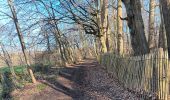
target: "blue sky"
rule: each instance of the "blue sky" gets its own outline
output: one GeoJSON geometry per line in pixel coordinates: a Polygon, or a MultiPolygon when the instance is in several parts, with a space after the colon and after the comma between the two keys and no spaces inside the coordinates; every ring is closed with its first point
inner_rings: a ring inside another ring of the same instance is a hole
{"type": "MultiPolygon", "coordinates": [[[[5,25],[8,32],[1,32],[0,35],[0,41],[2,41],[6,44],[9,44],[10,46],[10,42],[9,41],[13,40],[14,42],[18,47],[19,50],[20,48],[20,46],[17,35],[16,34],[15,27],[13,23],[10,18],[5,16],[6,15],[1,12],[4,12],[10,15],[11,15],[11,13],[7,4],[7,0],[0,0],[0,27],[4,25],[5,25]],[[15,38],[11,38],[14,36],[15,36],[15,38]]],[[[26,5],[23,6],[25,7],[17,6],[16,9],[18,13],[18,16],[20,24],[22,30],[26,29],[28,26],[39,20],[39,19],[45,17],[41,15],[39,14],[37,14],[33,11],[38,8],[38,10],[42,12],[44,15],[48,15],[45,9],[42,5],[38,5],[36,9],[36,6],[32,4],[28,5],[30,4],[26,5]],[[33,20],[28,20],[29,18],[33,20]],[[27,12],[30,12],[28,15],[27,12]]],[[[23,33],[25,37],[25,41],[27,44],[34,39],[26,37],[26,36],[29,35],[29,32],[33,33],[31,35],[37,36],[39,32],[40,28],[38,28],[38,24],[36,29],[32,28],[28,31],[23,32],[23,33]]],[[[148,24],[148,13],[144,11],[143,10],[143,15],[145,15],[145,17],[143,17],[145,25],[146,30],[147,30],[148,24]]],[[[155,12],[157,16],[156,16],[155,20],[156,19],[157,20],[156,24],[160,24],[159,8],[157,6],[155,12]]],[[[144,9],[149,10],[149,0],[143,0],[144,9]]],[[[64,28],[74,27],[66,24],[60,24],[59,28],[63,31],[66,29],[64,28]]],[[[57,8],[60,4],[57,0],[45,0],[46,4],[49,4],[49,1],[55,1],[55,4],[52,5],[57,8]]],[[[124,28],[124,32],[127,32],[126,24],[125,23],[123,30],[124,28]]],[[[125,16],[126,16],[126,14],[122,15],[125,16]]],[[[41,36],[38,37],[41,38],[41,36]]],[[[24,1],[26,0],[22,0],[24,1]]],[[[157,1],[158,3],[158,0],[157,1]]],[[[62,12],[62,9],[61,10],[62,12]]],[[[124,10],[125,12],[125,9],[124,10]]]]}

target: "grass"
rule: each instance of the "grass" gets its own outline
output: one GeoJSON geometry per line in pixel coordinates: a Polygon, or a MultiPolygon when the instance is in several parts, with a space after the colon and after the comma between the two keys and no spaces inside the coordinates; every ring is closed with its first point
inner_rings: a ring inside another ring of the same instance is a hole
{"type": "MultiPolygon", "coordinates": [[[[31,81],[30,78],[31,77],[27,77],[29,76],[25,74],[26,70],[26,66],[24,65],[20,66],[15,66],[13,67],[15,72],[17,76],[17,79],[19,83],[18,85],[22,85],[19,87],[22,87],[31,81]]],[[[31,92],[35,93],[33,92],[39,92],[44,90],[47,86],[44,84],[40,84],[42,83],[38,84],[37,83],[36,87],[33,87],[35,88],[29,91],[31,92]]],[[[5,74],[7,73],[5,72],[10,73],[10,68],[7,66],[3,67],[0,68],[0,73],[5,73],[5,74]]],[[[9,89],[3,89],[2,86],[3,86],[0,81],[0,100],[4,100],[1,98],[3,94],[4,93],[9,89]]],[[[39,74],[38,73],[35,69],[35,68],[40,69],[41,69],[42,66],[35,65],[31,65],[32,69],[34,69],[35,73],[39,74]]],[[[43,65],[44,70],[45,72],[47,67],[48,69],[48,65],[44,66],[43,65]]],[[[8,83],[10,82],[4,81],[8,83]]],[[[41,73],[41,70],[40,71],[41,73]]]]}
{"type": "Polygon", "coordinates": [[[36,89],[40,91],[44,90],[47,86],[48,85],[42,84],[38,84],[36,87],[36,89]]]}
{"type": "MultiPolygon", "coordinates": [[[[16,75],[17,75],[17,79],[21,84],[20,85],[25,83],[26,81],[26,83],[30,80],[29,77],[27,77],[25,73],[26,67],[27,66],[15,66],[13,67],[16,75]]],[[[8,67],[1,67],[0,69],[0,73],[11,73],[10,70],[10,68],[8,67]]],[[[9,80],[11,78],[10,76],[9,80]]],[[[0,79],[1,81],[1,76],[0,79]]],[[[7,78],[6,80],[8,80],[7,78]]],[[[19,84],[18,83],[18,85],[19,85],[19,84]]],[[[1,100],[1,99],[0,98],[0,100],[1,100]]]]}
{"type": "MultiPolygon", "coordinates": [[[[22,65],[24,66],[14,66],[14,71],[17,73],[23,73],[23,72],[26,68],[26,66],[22,65]]],[[[10,68],[8,67],[1,67],[0,70],[0,72],[10,72],[10,68]]]]}
{"type": "MultiPolygon", "coordinates": [[[[19,66],[14,66],[14,70],[16,74],[20,74],[24,72],[25,69],[26,71],[26,65],[21,65],[19,66]]],[[[35,69],[37,66],[39,70],[40,67],[48,67],[54,65],[54,63],[52,62],[46,62],[46,63],[40,66],[37,64],[36,66],[35,64],[31,65],[32,69],[35,69]]],[[[10,68],[7,66],[2,67],[0,69],[0,73],[3,72],[1,73],[6,72],[10,72],[10,68]]]]}

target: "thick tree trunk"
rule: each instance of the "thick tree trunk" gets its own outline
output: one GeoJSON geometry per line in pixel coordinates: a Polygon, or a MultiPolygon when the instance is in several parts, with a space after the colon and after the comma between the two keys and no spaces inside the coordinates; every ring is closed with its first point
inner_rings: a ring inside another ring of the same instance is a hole
{"type": "Polygon", "coordinates": [[[162,10],[164,21],[163,23],[165,24],[166,35],[167,39],[168,50],[169,58],[170,56],[170,0],[160,0],[160,5],[162,10]]]}
{"type": "Polygon", "coordinates": [[[107,52],[110,52],[111,48],[111,42],[110,44],[111,40],[110,28],[108,27],[106,35],[106,42],[107,52]]]}
{"type": "Polygon", "coordinates": [[[104,34],[106,34],[106,42],[107,52],[111,51],[110,50],[110,32],[109,25],[108,12],[109,11],[108,6],[109,2],[108,4],[108,0],[104,0],[103,3],[104,5],[103,6],[105,7],[104,11],[105,9],[104,13],[105,11],[104,15],[105,17],[103,18],[105,18],[103,27],[104,29],[104,34]]]}
{"type": "Polygon", "coordinates": [[[24,54],[24,58],[26,62],[29,74],[30,74],[31,78],[33,83],[36,83],[36,80],[33,73],[32,69],[30,67],[30,63],[26,54],[26,48],[23,36],[21,32],[21,31],[17,17],[13,2],[12,0],[8,0],[8,4],[10,8],[13,18],[13,19],[16,29],[20,42],[23,54],[24,54]]]}
{"type": "Polygon", "coordinates": [[[154,38],[154,32],[155,34],[154,29],[154,23],[155,19],[154,21],[155,17],[155,0],[150,0],[150,7],[149,20],[149,33],[148,42],[150,51],[152,51],[155,47],[156,46],[154,38]]]}
{"type": "Polygon", "coordinates": [[[102,53],[106,53],[107,51],[106,40],[106,36],[103,36],[99,37],[99,39],[101,43],[101,51],[102,53]]]}
{"type": "Polygon", "coordinates": [[[113,9],[112,17],[113,21],[113,26],[114,30],[113,35],[113,41],[114,39],[113,44],[113,52],[117,52],[118,50],[117,42],[118,42],[117,36],[118,38],[117,29],[117,25],[118,27],[117,23],[117,19],[118,19],[116,15],[117,12],[116,11],[118,10],[113,9]],[[115,11],[116,13],[114,13],[115,11]]]}
{"type": "Polygon", "coordinates": [[[158,46],[159,48],[163,48],[164,51],[167,50],[168,45],[167,47],[167,41],[166,32],[164,24],[161,23],[159,31],[159,38],[158,42],[159,40],[158,46]]]}
{"type": "Polygon", "coordinates": [[[118,48],[117,46],[118,50],[118,52],[121,56],[123,53],[123,29],[122,31],[123,27],[123,24],[121,19],[122,15],[122,1],[120,0],[118,0],[118,4],[116,5],[118,5],[117,16],[117,27],[118,41],[118,48]]]}
{"type": "Polygon", "coordinates": [[[126,19],[130,30],[131,38],[131,42],[134,53],[134,55],[138,55],[145,54],[149,52],[149,48],[145,35],[144,29],[144,25],[141,13],[141,5],[140,0],[122,0],[126,8],[127,16],[127,18],[126,19]]]}
{"type": "Polygon", "coordinates": [[[94,49],[95,55],[98,59],[99,53],[99,47],[98,49],[99,45],[98,39],[99,38],[95,37],[94,44],[94,49]]]}
{"type": "Polygon", "coordinates": [[[101,50],[104,54],[105,53],[109,50],[109,36],[110,36],[108,32],[110,32],[108,30],[109,26],[108,21],[108,0],[100,0],[100,8],[101,14],[99,18],[100,18],[100,20],[99,25],[101,29],[100,30],[100,35],[99,39],[101,43],[101,50]]]}

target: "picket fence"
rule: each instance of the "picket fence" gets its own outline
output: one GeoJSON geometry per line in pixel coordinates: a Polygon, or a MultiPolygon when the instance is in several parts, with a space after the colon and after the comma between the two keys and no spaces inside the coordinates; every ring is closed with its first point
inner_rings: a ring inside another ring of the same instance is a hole
{"type": "Polygon", "coordinates": [[[156,51],[155,52],[144,55],[138,56],[128,57],[130,56],[123,56],[117,55],[113,53],[109,53],[101,55],[100,60],[101,65],[104,66],[104,67],[110,75],[114,76],[123,87],[129,91],[136,94],[142,100],[168,100],[169,89],[168,72],[169,68],[168,59],[168,52],[163,50],[162,48],[161,48],[156,51]]]}

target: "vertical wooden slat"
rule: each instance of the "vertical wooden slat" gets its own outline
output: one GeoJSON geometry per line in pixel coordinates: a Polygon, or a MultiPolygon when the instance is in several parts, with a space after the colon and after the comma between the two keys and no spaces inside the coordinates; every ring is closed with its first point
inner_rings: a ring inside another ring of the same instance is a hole
{"type": "MultiPolygon", "coordinates": [[[[124,86],[130,89],[141,89],[145,91],[144,93],[150,92],[151,93],[156,92],[158,95],[159,99],[167,100],[169,86],[168,81],[169,81],[168,76],[169,78],[168,69],[169,71],[168,59],[168,55],[166,51],[162,51],[164,50],[162,48],[155,52],[144,55],[132,57],[128,57],[112,54],[106,54],[102,55],[100,59],[101,61],[100,63],[105,66],[106,69],[107,67],[107,71],[112,74],[118,78],[119,82],[123,83],[124,86]]],[[[146,98],[144,94],[141,98],[146,98]]]]}
{"type": "Polygon", "coordinates": [[[165,80],[163,74],[163,57],[162,59],[163,55],[163,50],[161,47],[159,50],[159,72],[160,78],[159,76],[160,80],[159,93],[159,99],[162,99],[163,97],[163,93],[167,92],[166,91],[164,88],[165,80]]]}
{"type": "Polygon", "coordinates": [[[140,79],[141,74],[141,70],[142,66],[140,65],[141,61],[141,57],[139,56],[138,55],[137,62],[137,67],[138,65],[137,70],[137,88],[140,89],[140,83],[141,77],[140,79]]]}
{"type": "Polygon", "coordinates": [[[155,88],[154,89],[154,93],[157,93],[158,89],[159,80],[158,82],[159,78],[159,74],[158,76],[159,72],[158,71],[159,65],[158,67],[159,63],[159,59],[157,51],[154,53],[155,57],[155,63],[154,61],[155,64],[154,69],[155,67],[154,77],[155,75],[154,84],[155,88]]]}
{"type": "Polygon", "coordinates": [[[149,67],[148,63],[149,65],[148,61],[149,55],[147,57],[145,54],[145,84],[144,82],[145,86],[144,84],[144,90],[147,91],[148,87],[147,83],[148,85],[148,65],[149,67]]]}
{"type": "Polygon", "coordinates": [[[150,70],[149,74],[150,74],[149,78],[150,84],[149,83],[150,89],[149,87],[150,90],[148,91],[153,92],[153,80],[152,82],[153,74],[152,76],[153,72],[153,61],[154,57],[152,52],[151,54],[150,65],[150,70]]]}
{"type": "MultiPolygon", "coordinates": [[[[144,76],[144,91],[147,91],[147,70],[148,64],[147,66],[148,59],[147,61],[148,55],[144,55],[144,64],[145,68],[144,71],[145,69],[144,76]]],[[[144,98],[146,98],[146,93],[144,93],[144,98]]]]}
{"type": "Polygon", "coordinates": [[[163,82],[164,80],[163,84],[164,82],[163,87],[164,92],[163,90],[163,97],[164,95],[163,99],[165,100],[168,100],[168,91],[169,93],[168,84],[169,84],[168,81],[168,66],[169,68],[168,63],[168,55],[167,51],[164,51],[163,59],[164,57],[163,66],[163,78],[164,79],[163,82]]]}
{"type": "Polygon", "coordinates": [[[155,52],[153,52],[152,65],[152,80],[151,78],[152,82],[152,93],[154,93],[156,88],[156,75],[155,77],[156,71],[156,67],[155,63],[156,59],[155,52]]]}
{"type": "Polygon", "coordinates": [[[165,100],[168,100],[169,90],[169,74],[168,76],[169,72],[169,62],[168,64],[169,60],[168,57],[169,59],[168,55],[168,51],[165,51],[165,53],[166,57],[165,55],[166,63],[166,85],[165,89],[166,87],[165,100]]]}
{"type": "Polygon", "coordinates": [[[162,85],[162,91],[163,89],[162,94],[162,99],[165,99],[165,94],[166,92],[165,89],[166,91],[165,87],[166,81],[165,77],[166,79],[165,74],[165,66],[164,65],[165,61],[163,49],[162,50],[162,82],[163,80],[162,85]]]}
{"type": "Polygon", "coordinates": [[[137,66],[136,68],[137,61],[137,57],[134,57],[134,64],[132,69],[133,77],[132,82],[133,86],[132,84],[133,90],[136,86],[136,70],[137,66]]]}

